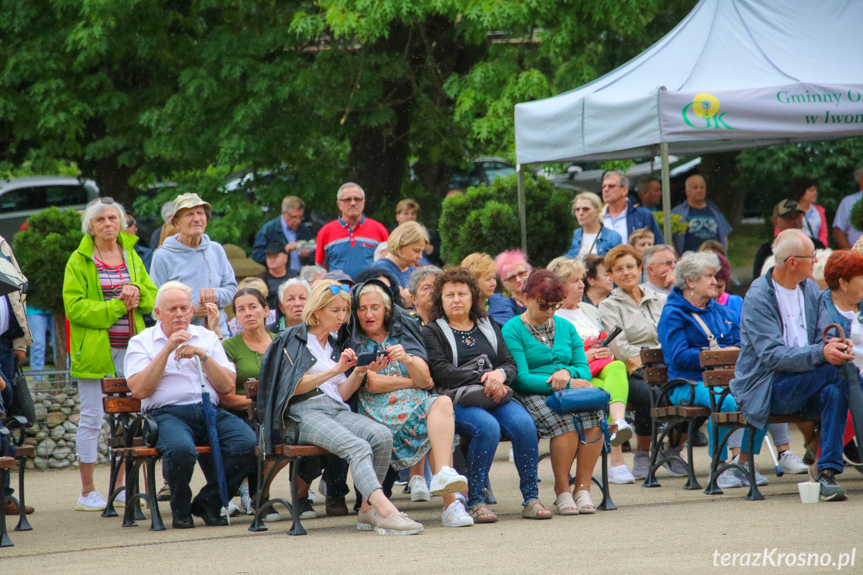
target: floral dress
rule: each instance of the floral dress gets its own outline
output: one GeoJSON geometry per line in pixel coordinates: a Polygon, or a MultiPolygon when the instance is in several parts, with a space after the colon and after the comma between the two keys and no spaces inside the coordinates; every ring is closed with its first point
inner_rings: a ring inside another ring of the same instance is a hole
{"type": "MultiPolygon", "coordinates": [[[[427,454],[431,447],[427,432],[427,418],[433,403],[439,396],[417,388],[404,389],[383,393],[371,393],[364,387],[359,390],[359,412],[389,428],[393,435],[393,451],[390,466],[397,471],[411,467],[416,464],[427,454]]],[[[357,354],[373,352],[381,348],[387,348],[401,343],[388,335],[382,344],[362,335],[360,347],[356,350],[357,354]]],[[[390,361],[385,369],[377,373],[384,375],[398,377],[410,377],[406,366],[400,362],[390,361]]],[[[458,438],[453,439],[456,446],[458,438]]]]}

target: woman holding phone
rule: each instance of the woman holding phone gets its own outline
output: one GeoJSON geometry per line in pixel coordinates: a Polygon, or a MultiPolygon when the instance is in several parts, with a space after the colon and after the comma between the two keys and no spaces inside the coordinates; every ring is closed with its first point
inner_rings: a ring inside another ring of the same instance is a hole
{"type": "Polygon", "coordinates": [[[383,356],[386,360],[383,368],[367,370],[365,380],[358,392],[358,412],[389,428],[393,435],[393,447],[390,465],[395,471],[410,469],[410,485],[425,488],[424,459],[427,454],[434,474],[429,492],[442,496],[444,506],[442,520],[444,527],[472,526],[474,521],[454,494],[467,488],[467,479],[451,468],[455,430],[452,401],[449,397],[429,393],[433,386],[419,324],[405,312],[394,305],[387,286],[378,280],[370,280],[354,287],[352,297],[353,314],[349,326],[350,346],[358,355],[358,364],[383,356]]]}

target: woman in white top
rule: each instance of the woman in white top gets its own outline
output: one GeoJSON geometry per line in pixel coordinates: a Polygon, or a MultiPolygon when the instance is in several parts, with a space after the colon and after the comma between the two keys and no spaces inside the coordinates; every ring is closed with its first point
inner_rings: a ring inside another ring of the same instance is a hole
{"type": "Polygon", "coordinates": [[[625,412],[629,389],[626,367],[621,361],[614,360],[608,347],[592,347],[598,340],[607,336],[600,321],[598,311],[594,306],[582,302],[584,287],[584,265],[577,260],[560,257],[551,261],[546,268],[558,276],[565,284],[567,295],[562,306],[555,314],[573,324],[580,338],[584,341],[585,353],[592,374],[591,385],[607,390],[611,396],[610,405],[610,422],[619,426],[616,434],[612,437],[611,464],[609,471],[609,481],[616,484],[633,483],[634,478],[625,465],[620,445],[632,436],[632,428],[625,420],[625,412]]]}

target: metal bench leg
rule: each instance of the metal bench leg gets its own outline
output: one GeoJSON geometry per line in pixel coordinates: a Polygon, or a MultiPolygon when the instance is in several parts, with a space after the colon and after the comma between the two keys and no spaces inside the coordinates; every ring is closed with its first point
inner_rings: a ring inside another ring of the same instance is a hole
{"type": "MultiPolygon", "coordinates": [[[[0,497],[0,547],[10,547],[14,545],[9,536],[7,531],[6,522],[5,504],[7,497],[0,497]]],[[[9,470],[4,468],[5,469],[0,469],[0,486],[4,486],[9,476],[9,470]]]]}
{"type": "Polygon", "coordinates": [[[596,508],[600,510],[607,511],[616,510],[617,508],[610,496],[608,477],[608,454],[604,447],[601,454],[602,466],[601,480],[593,476],[591,480],[600,487],[603,496],[601,502],[596,508]]]}
{"type": "MultiPolygon", "coordinates": [[[[147,494],[140,497],[146,502],[150,509],[151,517],[151,531],[164,531],[166,528],[162,519],[158,503],[156,484],[155,478],[156,474],[155,472],[156,458],[150,458],[147,462],[145,477],[147,488],[147,494]]],[[[140,509],[140,506],[136,504],[136,508],[140,509]]]]}
{"type": "Polygon", "coordinates": [[[735,429],[731,427],[720,442],[719,438],[719,424],[713,424],[713,455],[711,458],[711,463],[709,473],[708,485],[704,493],[710,495],[719,495],[724,492],[717,485],[720,464],[719,455],[726,446],[731,434],[735,429]]]}
{"type": "Polygon", "coordinates": [[[695,477],[693,459],[693,440],[696,430],[695,426],[696,420],[694,419],[690,419],[688,425],[687,454],[687,458],[688,480],[682,489],[689,490],[699,490],[702,488],[695,477]]]}
{"type": "Polygon", "coordinates": [[[28,531],[32,530],[32,526],[30,525],[26,514],[25,493],[25,476],[26,458],[18,458],[18,464],[19,476],[18,480],[19,510],[19,520],[14,530],[17,531],[28,531]]]}
{"type": "Polygon", "coordinates": [[[300,520],[298,488],[298,476],[300,464],[302,457],[297,457],[290,463],[291,489],[291,505],[292,525],[288,533],[290,535],[306,535],[307,531],[303,527],[300,520]]]}
{"type": "Polygon", "coordinates": [[[257,487],[255,497],[255,512],[253,516],[253,521],[248,530],[255,532],[259,532],[268,531],[268,529],[262,520],[262,513],[263,493],[267,482],[264,476],[264,467],[262,457],[259,455],[257,459],[257,487]]]}
{"type": "MultiPolygon", "coordinates": [[[[648,473],[642,485],[644,487],[652,488],[653,487],[661,487],[661,485],[656,478],[655,473],[657,467],[656,460],[657,460],[661,443],[658,436],[657,429],[659,425],[655,418],[651,418],[651,440],[650,457],[648,469],[648,473]]],[[[663,435],[663,439],[667,434],[667,430],[663,435]]]]}
{"type": "MultiPolygon", "coordinates": [[[[135,508],[139,499],[138,479],[139,469],[143,461],[139,459],[134,459],[130,458],[126,462],[126,477],[127,499],[123,517],[122,527],[137,527],[135,508]]],[[[141,512],[139,506],[137,511],[141,512]]]]}
{"type": "Polygon", "coordinates": [[[102,517],[117,517],[118,515],[114,506],[114,501],[118,493],[114,493],[115,491],[114,486],[116,485],[116,481],[120,466],[118,462],[118,457],[114,454],[112,449],[109,460],[110,461],[109,484],[108,492],[109,496],[106,507],[101,514],[102,517]]]}
{"type": "Polygon", "coordinates": [[[758,489],[755,478],[754,446],[755,432],[754,434],[755,429],[750,427],[750,431],[748,440],[749,456],[748,464],[746,467],[746,473],[750,483],[750,487],[749,491],[745,497],[746,500],[764,500],[763,496],[758,489]]]}

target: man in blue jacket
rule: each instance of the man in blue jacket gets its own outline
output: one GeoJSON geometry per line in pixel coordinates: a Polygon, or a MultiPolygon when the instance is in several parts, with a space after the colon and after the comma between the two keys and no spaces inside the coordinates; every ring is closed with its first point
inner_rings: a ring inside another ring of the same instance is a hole
{"type": "Polygon", "coordinates": [[[621,170],[610,170],[604,174],[602,185],[602,198],[605,205],[602,216],[602,224],[618,233],[625,244],[628,240],[630,234],[637,229],[648,228],[654,235],[654,244],[664,244],[664,238],[657,224],[652,212],[648,209],[635,206],[632,200],[628,198],[629,180],[621,170]]]}
{"type": "Polygon", "coordinates": [[[261,265],[266,265],[266,248],[272,241],[277,241],[284,245],[285,252],[289,255],[288,268],[299,272],[302,266],[313,263],[310,258],[313,253],[312,249],[298,248],[298,241],[313,240],[313,234],[307,225],[302,223],[305,205],[301,199],[295,196],[287,196],[282,200],[281,215],[265,224],[257,234],[252,252],[252,259],[261,265]]]}
{"type": "MultiPolygon", "coordinates": [[[[752,283],[743,303],[740,332],[741,350],[730,387],[733,395],[749,423],[758,429],[766,430],[770,414],[800,414],[821,419],[820,456],[817,463],[821,497],[826,500],[845,500],[845,489],[839,486],[834,476],[843,472],[843,438],[848,408],[849,384],[842,376],[838,367],[854,359],[851,340],[835,338],[825,344],[821,340],[822,329],[831,322],[825,309],[819,307],[820,289],[811,278],[815,259],[815,249],[811,239],[800,230],[790,229],[779,233],[772,246],[777,265],[752,283]]],[[[740,462],[745,461],[747,454],[742,452],[740,462]]]]}

